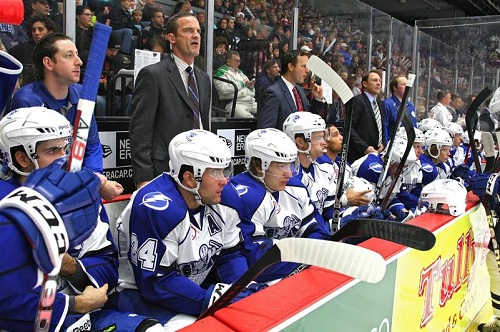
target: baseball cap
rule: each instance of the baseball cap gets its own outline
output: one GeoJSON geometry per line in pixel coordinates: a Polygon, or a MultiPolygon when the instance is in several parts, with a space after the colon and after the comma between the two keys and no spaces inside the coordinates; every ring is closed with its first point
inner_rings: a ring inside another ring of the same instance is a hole
{"type": "Polygon", "coordinates": [[[241,12],[238,12],[235,16],[236,18],[240,17],[244,18],[245,16],[245,14],[241,12]]]}
{"type": "Polygon", "coordinates": [[[305,52],[311,52],[312,50],[311,48],[306,45],[302,46],[302,48],[301,46],[300,51],[305,52]]]}
{"type": "Polygon", "coordinates": [[[121,39],[119,35],[113,32],[112,32],[109,39],[107,48],[108,47],[109,49],[120,50],[121,48],[121,39]]]}

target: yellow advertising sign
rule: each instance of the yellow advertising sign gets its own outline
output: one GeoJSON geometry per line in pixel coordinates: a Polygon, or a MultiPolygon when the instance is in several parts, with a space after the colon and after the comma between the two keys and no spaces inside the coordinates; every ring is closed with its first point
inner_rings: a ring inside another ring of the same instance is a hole
{"type": "Polygon", "coordinates": [[[411,250],[398,259],[397,268],[392,329],[394,331],[464,331],[489,298],[489,278],[485,261],[487,241],[485,241],[484,232],[485,212],[480,204],[480,208],[475,207],[442,228],[436,235],[436,244],[432,250],[426,252],[411,250]],[[482,239],[475,244],[471,224],[471,220],[479,227],[474,233],[482,239]]]}

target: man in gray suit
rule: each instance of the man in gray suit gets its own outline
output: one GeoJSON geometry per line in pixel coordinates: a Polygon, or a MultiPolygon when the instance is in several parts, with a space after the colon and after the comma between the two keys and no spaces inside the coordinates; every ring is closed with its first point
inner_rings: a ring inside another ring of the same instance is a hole
{"type": "Polygon", "coordinates": [[[281,70],[282,76],[277,79],[276,83],[264,90],[262,97],[262,104],[257,116],[257,128],[274,128],[282,130],[283,123],[289,114],[299,111],[308,111],[321,115],[325,103],[323,97],[323,91],[321,86],[314,83],[312,86],[311,92],[314,98],[311,104],[309,103],[302,87],[297,84],[303,84],[308,75],[309,71],[306,66],[308,59],[308,55],[297,51],[292,51],[285,54],[282,59],[282,66],[281,70]]]}
{"type": "Polygon", "coordinates": [[[194,58],[199,55],[201,42],[200,29],[198,21],[195,16],[189,13],[180,13],[170,18],[166,26],[168,40],[171,46],[171,53],[166,60],[143,68],[138,74],[132,100],[132,112],[130,124],[130,133],[131,155],[134,181],[139,188],[169,168],[168,146],[172,138],[181,132],[197,128],[209,130],[209,113],[211,98],[211,83],[207,74],[194,65],[194,58]],[[191,74],[194,67],[194,75],[191,74]]]}

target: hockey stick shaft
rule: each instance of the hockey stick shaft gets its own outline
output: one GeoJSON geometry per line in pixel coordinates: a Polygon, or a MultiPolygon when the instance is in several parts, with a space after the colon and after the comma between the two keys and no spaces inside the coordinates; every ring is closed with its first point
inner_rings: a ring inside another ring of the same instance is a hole
{"type": "Polygon", "coordinates": [[[398,182],[398,180],[401,175],[411,149],[413,149],[413,143],[415,139],[415,133],[413,125],[409,115],[406,111],[404,111],[402,123],[405,129],[407,136],[407,145],[404,153],[402,157],[395,173],[387,191],[384,195],[384,198],[381,205],[385,210],[388,205],[393,192],[395,187],[398,182]]]}
{"type": "Polygon", "coordinates": [[[73,141],[71,152],[68,162],[68,169],[72,172],[80,170],[82,166],[95,104],[98,89],[108,42],[112,27],[98,23],[94,25],[94,31],[83,81],[81,95],[78,104],[74,126],[73,141]]]}
{"type": "MultiPolygon", "coordinates": [[[[111,31],[111,27],[98,23],[94,25],[94,30],[87,64],[83,81],[81,95],[78,104],[74,127],[72,147],[68,162],[68,170],[72,172],[79,171],[82,167],[84,155],[96,98],[108,42],[111,31]]],[[[45,276],[40,297],[39,306],[34,328],[35,331],[49,331],[55,297],[54,284],[58,276],[45,276]]]]}
{"type": "Polygon", "coordinates": [[[481,165],[478,156],[477,151],[474,145],[474,135],[478,121],[477,110],[481,104],[485,101],[492,92],[489,88],[485,88],[480,92],[471,104],[468,109],[466,113],[466,126],[467,132],[469,136],[469,145],[468,150],[466,156],[468,156],[470,150],[474,159],[474,163],[476,168],[476,172],[481,173],[481,165]]]}
{"type": "Polygon", "coordinates": [[[404,114],[406,111],[408,97],[413,84],[415,78],[415,74],[408,74],[406,86],[403,95],[401,103],[398,109],[398,113],[395,124],[394,131],[391,136],[385,155],[382,175],[379,178],[377,185],[375,189],[375,196],[378,201],[380,199],[379,195],[380,195],[381,188],[387,174],[390,163],[391,153],[394,143],[398,128],[399,128],[402,122],[404,114]]]}
{"type": "Polygon", "coordinates": [[[269,250],[236,281],[229,288],[226,292],[199,316],[199,319],[212,315],[218,310],[223,308],[232,302],[237,295],[246,288],[247,285],[256,278],[268,267],[273,264],[283,262],[292,262],[318,266],[368,282],[375,283],[381,280],[385,274],[386,266],[385,260],[376,252],[361,247],[335,242],[321,240],[300,238],[286,238],[279,241],[269,250]]]}
{"type": "Polygon", "coordinates": [[[311,56],[308,61],[307,65],[310,70],[325,81],[328,84],[336,91],[344,104],[346,109],[346,118],[344,122],[343,135],[343,139],[339,169],[337,180],[336,197],[334,205],[334,210],[332,224],[334,228],[338,227],[341,206],[340,201],[342,195],[347,159],[350,137],[350,133],[352,121],[352,114],[353,110],[352,103],[353,94],[349,87],[335,71],[317,56],[311,56]]]}

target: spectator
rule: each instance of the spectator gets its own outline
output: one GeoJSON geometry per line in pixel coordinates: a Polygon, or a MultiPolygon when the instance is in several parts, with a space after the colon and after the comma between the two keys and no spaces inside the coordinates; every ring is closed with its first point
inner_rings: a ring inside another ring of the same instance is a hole
{"type": "Polygon", "coordinates": [[[225,60],[227,52],[229,47],[228,42],[225,37],[219,36],[215,38],[214,43],[215,47],[214,52],[214,57],[213,62],[214,74],[217,69],[225,64],[225,60]]]}
{"type": "Polygon", "coordinates": [[[109,14],[110,24],[114,31],[118,33],[122,42],[121,47],[121,52],[125,53],[129,55],[134,55],[135,43],[133,40],[134,30],[137,30],[133,22],[132,16],[129,10],[133,4],[133,0],[120,0],[119,4],[112,8],[109,14]]]}
{"type": "Polygon", "coordinates": [[[280,67],[276,59],[272,59],[265,62],[263,67],[264,69],[264,73],[260,75],[257,79],[255,84],[256,98],[257,102],[260,103],[260,99],[264,90],[275,83],[280,74],[280,67]]]}
{"type": "Polygon", "coordinates": [[[150,22],[152,21],[152,17],[155,11],[162,8],[161,7],[160,5],[159,5],[155,7],[155,0],[145,0],[145,4],[143,8],[142,9],[142,21],[145,22],[150,22]]]}
{"type": "Polygon", "coordinates": [[[19,44],[24,43],[29,41],[28,37],[24,29],[19,25],[5,24],[7,23],[0,23],[0,40],[8,51],[13,47],[19,44]]]}
{"type": "MultiPolygon", "coordinates": [[[[37,16],[49,17],[50,10],[50,5],[52,4],[52,0],[31,0],[31,12],[30,16],[26,16],[21,25],[24,28],[25,32],[28,36],[31,35],[31,26],[33,18],[37,16]]],[[[56,31],[61,33],[62,29],[62,21],[60,16],[56,15],[52,15],[50,17],[56,26],[56,31]]]]}
{"type": "MultiPolygon", "coordinates": [[[[234,50],[229,50],[226,56],[226,64],[219,68],[218,69],[215,75],[222,78],[229,80],[236,84],[238,89],[237,100],[234,117],[247,118],[253,118],[257,112],[257,104],[255,98],[255,88],[254,90],[255,79],[251,80],[239,69],[240,62],[241,62],[239,53],[234,50]]],[[[218,92],[221,99],[232,99],[234,94],[234,89],[233,85],[219,80],[214,80],[214,84],[218,92]]],[[[228,103],[226,106],[226,114],[229,115],[232,108],[232,103],[228,103]]]]}
{"type": "Polygon", "coordinates": [[[160,39],[164,40],[166,46],[167,40],[167,36],[166,29],[164,25],[165,20],[163,12],[161,10],[157,9],[153,14],[151,18],[151,24],[147,27],[145,28],[145,32],[148,36],[148,38],[155,37],[162,38],[160,39]]]}
{"type": "Polygon", "coordinates": [[[89,48],[93,32],[92,25],[92,12],[90,8],[91,7],[79,6],[76,9],[76,24],[75,43],[80,54],[89,48]]]}
{"type": "Polygon", "coordinates": [[[310,111],[317,114],[322,113],[324,105],[323,92],[322,87],[314,83],[311,90],[313,99],[310,105],[303,89],[299,84],[303,84],[309,72],[306,64],[308,60],[308,56],[297,51],[291,51],[283,56],[282,61],[281,75],[275,83],[264,91],[262,99],[262,104],[259,110],[257,118],[257,128],[275,128],[281,130],[284,122],[288,115],[296,111],[310,111]]]}
{"type": "Polygon", "coordinates": [[[164,61],[145,67],[139,72],[135,84],[132,101],[132,113],[130,123],[130,137],[133,175],[138,188],[168,169],[169,158],[167,153],[168,145],[173,137],[180,132],[195,128],[209,128],[209,113],[211,101],[211,83],[208,76],[204,71],[193,65],[195,57],[199,55],[200,39],[200,28],[196,17],[189,13],[181,13],[170,18],[166,25],[168,40],[171,47],[171,55],[164,61]],[[194,79],[196,85],[188,88],[188,83],[194,79]],[[194,72],[194,77],[188,73],[187,66],[194,72]]]}
{"type": "MultiPolygon", "coordinates": [[[[81,85],[77,84],[80,79],[80,69],[82,62],[78,56],[76,47],[69,37],[59,33],[55,33],[44,36],[36,46],[33,53],[33,63],[37,81],[24,86],[17,91],[12,98],[11,109],[36,106],[44,106],[62,113],[72,124],[75,120],[77,105],[81,92],[81,85]]],[[[84,157],[83,166],[87,167],[99,175],[104,184],[100,191],[103,198],[109,200],[114,198],[123,192],[123,187],[115,181],[108,181],[102,173],[103,169],[102,149],[98,134],[97,125],[94,117],[92,117],[88,139],[84,157]]]]}

